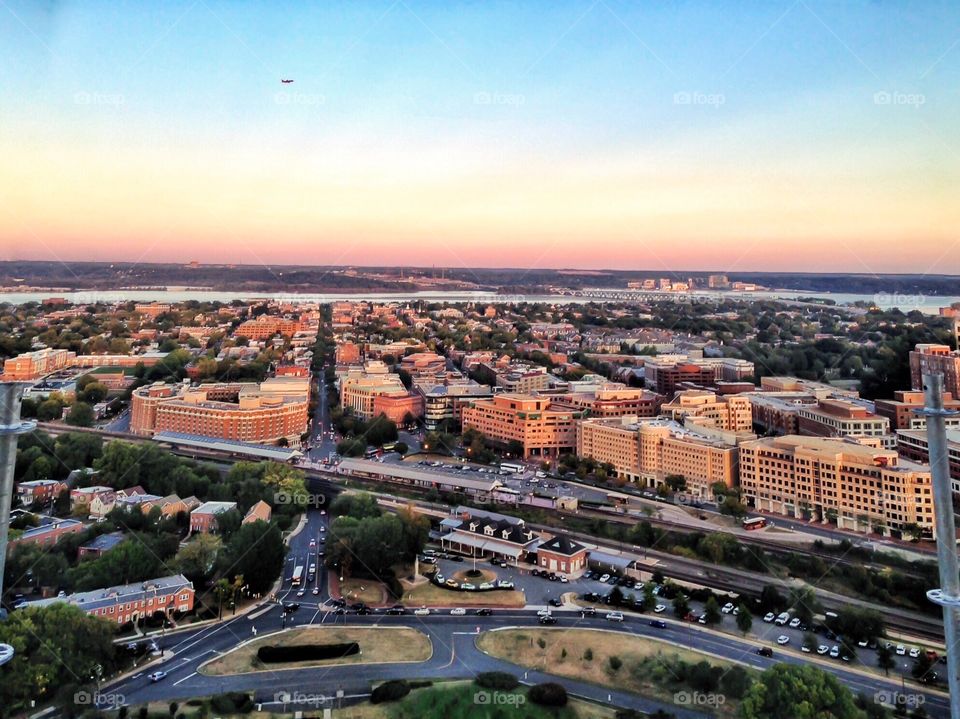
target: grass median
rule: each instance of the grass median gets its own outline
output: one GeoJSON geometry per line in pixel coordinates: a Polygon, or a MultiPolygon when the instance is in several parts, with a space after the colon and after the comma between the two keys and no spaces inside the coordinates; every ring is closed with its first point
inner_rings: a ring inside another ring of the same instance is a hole
{"type": "Polygon", "coordinates": [[[280,670],[309,667],[367,663],[421,662],[429,659],[432,654],[432,645],[428,637],[418,630],[402,627],[321,627],[299,628],[259,638],[203,665],[199,672],[208,675],[227,675],[269,670],[280,670]],[[283,647],[344,644],[356,641],[360,648],[360,654],[326,660],[315,660],[300,662],[278,662],[264,663],[257,656],[258,649],[265,646],[283,647]]]}

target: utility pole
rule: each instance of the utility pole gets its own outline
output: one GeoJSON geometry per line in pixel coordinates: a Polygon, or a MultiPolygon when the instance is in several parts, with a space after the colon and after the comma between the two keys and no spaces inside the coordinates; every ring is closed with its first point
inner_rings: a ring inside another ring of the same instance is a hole
{"type": "MultiPolygon", "coordinates": [[[[25,383],[15,382],[1,382],[0,387],[0,598],[3,594],[3,580],[10,522],[17,443],[17,437],[36,428],[36,421],[25,421],[20,418],[21,404],[25,383]]],[[[4,664],[13,657],[13,649],[10,645],[0,644],[0,664],[4,664]]],[[[0,606],[0,620],[6,620],[6,612],[0,606]]]]}
{"type": "Polygon", "coordinates": [[[951,719],[960,719],[960,632],[960,569],[958,565],[955,523],[953,513],[951,481],[949,468],[945,424],[945,416],[957,415],[957,411],[945,410],[943,406],[943,374],[925,374],[922,379],[925,396],[925,409],[920,413],[926,416],[926,429],[933,488],[938,561],[941,587],[927,591],[928,598],[943,608],[951,719]]]}

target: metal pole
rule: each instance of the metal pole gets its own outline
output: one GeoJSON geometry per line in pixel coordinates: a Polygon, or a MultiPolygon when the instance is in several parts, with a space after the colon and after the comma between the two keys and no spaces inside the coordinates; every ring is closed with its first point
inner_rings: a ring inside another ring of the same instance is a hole
{"type": "Polygon", "coordinates": [[[926,429],[933,488],[938,560],[941,588],[929,590],[927,594],[929,599],[943,608],[951,714],[951,719],[960,719],[960,642],[960,568],[958,564],[955,528],[945,426],[945,416],[957,413],[943,409],[943,376],[939,374],[924,374],[923,379],[926,406],[922,413],[926,418],[926,429]]]}
{"type": "MultiPolygon", "coordinates": [[[[33,430],[37,426],[35,421],[21,421],[20,416],[20,409],[25,383],[13,382],[1,382],[0,387],[0,597],[3,597],[3,580],[9,530],[16,456],[17,436],[33,430]]],[[[0,665],[8,661],[13,657],[12,647],[0,644],[0,665]]],[[[0,606],[0,620],[5,619],[5,611],[0,606]]]]}

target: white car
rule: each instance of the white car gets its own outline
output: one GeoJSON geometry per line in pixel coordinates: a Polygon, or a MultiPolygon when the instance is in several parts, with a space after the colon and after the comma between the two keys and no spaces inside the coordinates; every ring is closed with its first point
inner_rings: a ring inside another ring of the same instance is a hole
{"type": "Polygon", "coordinates": [[[791,619],[789,623],[789,627],[795,629],[800,627],[801,621],[800,619],[795,617],[796,618],[791,619]]]}
{"type": "Polygon", "coordinates": [[[610,579],[610,575],[608,574],[604,574],[600,577],[599,581],[603,583],[605,583],[610,579]]]}
{"type": "Polygon", "coordinates": [[[644,588],[644,584],[642,581],[638,581],[634,584],[633,589],[636,590],[641,590],[644,588]]]}
{"type": "Polygon", "coordinates": [[[654,612],[658,614],[662,613],[666,610],[666,606],[662,604],[658,604],[654,609],[654,612]]]}
{"type": "Polygon", "coordinates": [[[839,647],[835,644],[830,650],[828,655],[832,658],[837,658],[839,655],[839,647]]]}
{"type": "Polygon", "coordinates": [[[624,622],[624,615],[620,612],[608,612],[605,618],[609,621],[620,622],[624,622]]]}
{"type": "Polygon", "coordinates": [[[811,652],[811,648],[807,644],[803,644],[802,646],[801,644],[801,652],[805,653],[809,653],[811,652]]]}
{"type": "Polygon", "coordinates": [[[868,642],[865,638],[864,640],[860,640],[857,645],[861,648],[865,648],[868,646],[868,642]]]}
{"type": "Polygon", "coordinates": [[[830,650],[830,647],[829,647],[825,645],[819,645],[817,648],[817,654],[819,655],[823,655],[827,654],[830,650]]]}
{"type": "Polygon", "coordinates": [[[458,607],[450,610],[450,614],[457,616],[462,616],[466,614],[466,610],[462,607],[458,607]]]}
{"type": "Polygon", "coordinates": [[[414,611],[415,615],[419,616],[430,615],[430,609],[425,607],[420,607],[414,611]]]}
{"type": "Polygon", "coordinates": [[[763,621],[767,623],[773,622],[776,617],[775,613],[769,612],[763,617],[763,621]]]}
{"type": "Polygon", "coordinates": [[[902,645],[897,645],[895,650],[896,654],[902,656],[906,654],[906,650],[904,646],[902,645]]]}
{"type": "Polygon", "coordinates": [[[727,602],[721,609],[722,614],[728,614],[732,613],[735,607],[731,602],[727,602]]]}
{"type": "Polygon", "coordinates": [[[777,638],[776,642],[777,640],[778,645],[785,645],[789,643],[790,639],[787,635],[781,635],[777,638]]]}
{"type": "Polygon", "coordinates": [[[560,583],[568,583],[568,580],[566,576],[561,575],[559,579],[560,583]]]}
{"type": "Polygon", "coordinates": [[[775,622],[776,625],[783,626],[787,624],[790,620],[790,616],[788,612],[783,612],[777,616],[775,622]]]}
{"type": "Polygon", "coordinates": [[[546,609],[542,609],[537,612],[537,616],[540,617],[551,616],[552,612],[549,608],[544,608],[546,609]]]}
{"type": "Polygon", "coordinates": [[[914,647],[909,650],[909,655],[910,657],[915,659],[919,657],[920,655],[920,651],[918,648],[914,647]]]}

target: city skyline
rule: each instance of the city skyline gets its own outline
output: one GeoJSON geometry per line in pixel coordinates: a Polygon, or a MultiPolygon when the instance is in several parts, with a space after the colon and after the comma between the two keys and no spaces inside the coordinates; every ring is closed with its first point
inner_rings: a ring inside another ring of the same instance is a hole
{"type": "Polygon", "coordinates": [[[0,28],[8,72],[0,81],[5,127],[0,147],[9,160],[0,171],[0,259],[281,264],[429,266],[741,271],[960,272],[955,233],[958,179],[955,124],[960,47],[953,31],[959,11],[948,4],[860,3],[839,7],[801,0],[748,9],[734,3],[692,3],[644,9],[613,2],[482,6],[397,2],[358,7],[340,3],[308,10],[289,4],[239,7],[199,0],[162,7],[8,4],[0,28]]]}

